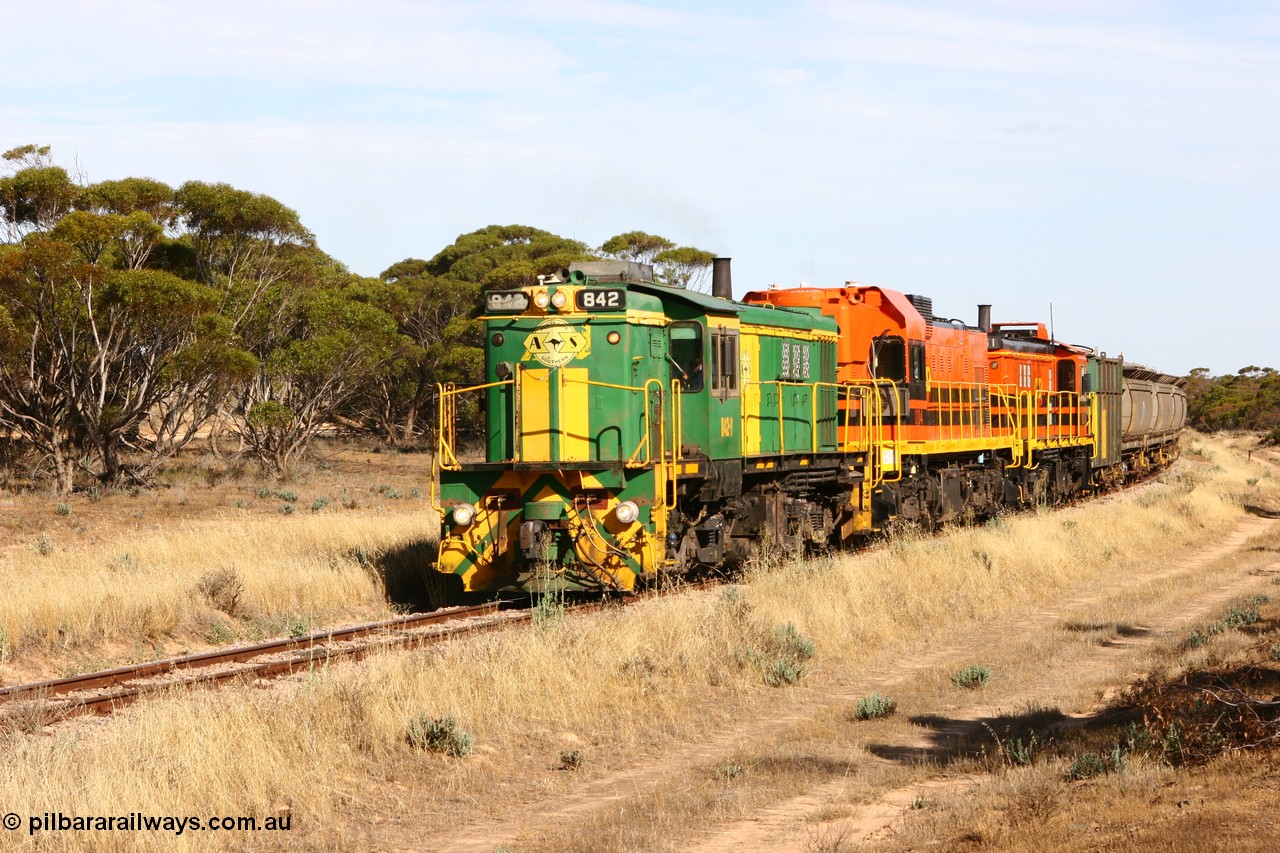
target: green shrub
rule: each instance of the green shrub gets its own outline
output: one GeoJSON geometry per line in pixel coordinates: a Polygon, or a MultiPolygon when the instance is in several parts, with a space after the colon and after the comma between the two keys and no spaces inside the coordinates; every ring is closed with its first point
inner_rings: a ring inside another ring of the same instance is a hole
{"type": "Polygon", "coordinates": [[[779,654],[795,660],[802,661],[811,659],[816,651],[815,644],[799,632],[793,622],[789,622],[775,629],[773,637],[774,644],[779,654]]]}
{"type": "Polygon", "coordinates": [[[777,659],[764,671],[764,681],[771,686],[778,687],[797,682],[807,674],[807,668],[802,664],[790,659],[777,659]]]}
{"type": "Polygon", "coordinates": [[[330,501],[328,497],[317,497],[311,506],[311,513],[318,513],[327,507],[330,501]]]}
{"type": "Polygon", "coordinates": [[[311,632],[312,625],[310,619],[299,616],[290,616],[285,619],[284,629],[290,638],[295,639],[301,638],[311,632]]]}
{"type": "Polygon", "coordinates": [[[563,623],[566,607],[563,593],[550,593],[541,595],[533,606],[531,614],[531,622],[535,629],[551,629],[563,623]]]}
{"type": "Polygon", "coordinates": [[[990,679],[991,671],[986,665],[974,664],[965,667],[953,674],[951,679],[956,686],[966,689],[974,689],[982,686],[990,679]]]}
{"type": "Polygon", "coordinates": [[[1005,755],[1012,766],[1026,767],[1033,764],[1036,754],[1044,747],[1044,742],[1036,732],[1027,735],[1025,739],[1021,737],[1010,737],[1002,744],[1005,755]]]}
{"type": "Polygon", "coordinates": [[[68,516],[71,512],[71,507],[67,504],[63,502],[58,502],[55,507],[55,513],[60,516],[68,516]]]}
{"type": "Polygon", "coordinates": [[[573,749],[575,750],[562,751],[560,754],[561,769],[573,771],[580,768],[585,761],[585,757],[581,750],[573,749]]]}
{"type": "Polygon", "coordinates": [[[1242,606],[1233,606],[1229,608],[1220,624],[1226,629],[1237,629],[1255,624],[1259,621],[1261,617],[1257,607],[1242,606]]]}
{"type": "Polygon", "coordinates": [[[891,698],[877,693],[873,693],[861,699],[858,704],[856,712],[857,719],[865,720],[888,716],[896,712],[896,702],[891,698]]]}
{"type": "Polygon", "coordinates": [[[1095,752],[1088,752],[1077,756],[1073,761],[1068,772],[1069,777],[1074,780],[1086,779],[1105,774],[1108,769],[1108,763],[1103,756],[1095,752]]]}
{"type": "Polygon", "coordinates": [[[469,754],[474,746],[474,738],[471,733],[459,728],[457,721],[451,716],[436,719],[421,713],[411,718],[406,728],[406,739],[412,747],[438,753],[459,757],[469,754]]]}
{"type": "Polygon", "coordinates": [[[206,635],[206,639],[210,644],[217,645],[222,645],[230,642],[235,639],[235,634],[226,626],[220,623],[215,623],[208,631],[206,635]]]}
{"type": "Polygon", "coordinates": [[[812,658],[816,651],[814,643],[798,631],[794,623],[786,623],[776,627],[763,638],[764,652],[759,654],[753,647],[747,646],[747,654],[756,656],[756,662],[761,668],[765,683],[777,687],[796,683],[808,673],[804,662],[812,658]]]}
{"type": "Polygon", "coordinates": [[[735,763],[727,763],[717,768],[715,772],[716,778],[722,781],[729,781],[738,778],[745,772],[745,768],[741,764],[735,763]]]}

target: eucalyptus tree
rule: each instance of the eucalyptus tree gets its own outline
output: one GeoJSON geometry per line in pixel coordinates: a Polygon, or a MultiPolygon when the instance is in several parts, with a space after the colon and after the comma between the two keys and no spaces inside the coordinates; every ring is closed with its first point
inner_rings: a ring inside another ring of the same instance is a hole
{"type": "Polygon", "coordinates": [[[289,273],[292,260],[314,246],[314,236],[303,227],[296,212],[271,197],[237,189],[225,183],[211,184],[191,180],[177,189],[174,198],[179,222],[193,254],[198,279],[222,292],[216,311],[231,320],[234,327],[248,338],[270,337],[272,318],[261,311],[259,303],[270,289],[281,283],[289,273]],[[244,328],[251,317],[258,321],[257,329],[244,328]]]}
{"type": "Polygon", "coordinates": [[[655,272],[659,280],[668,285],[701,292],[709,292],[711,283],[710,276],[715,253],[690,247],[679,247],[662,251],[654,256],[655,272]]]}
{"type": "Polygon", "coordinates": [[[599,248],[600,253],[612,258],[654,265],[656,278],[664,284],[704,292],[710,290],[710,274],[714,253],[692,247],[682,246],[664,237],[637,230],[623,233],[607,239],[599,248]]]}
{"type": "MultiPolygon", "coordinates": [[[[368,387],[370,398],[361,402],[363,416],[368,424],[392,442],[411,442],[434,426],[433,400],[436,383],[476,384],[483,376],[482,326],[477,319],[484,288],[506,288],[536,284],[539,276],[557,272],[573,261],[593,258],[585,244],[524,225],[490,226],[461,235],[429,260],[410,258],[388,267],[380,276],[382,287],[370,289],[370,298],[395,317],[400,340],[376,381],[368,387]]],[[[464,400],[460,412],[463,431],[479,428],[479,408],[464,400]]]]}
{"type": "Polygon", "coordinates": [[[640,231],[632,231],[610,237],[599,248],[600,253],[611,258],[648,264],[653,263],[655,256],[662,252],[676,248],[677,244],[667,238],[640,231]]]}
{"type": "Polygon", "coordinates": [[[66,170],[54,164],[49,146],[25,145],[5,151],[0,157],[6,162],[11,173],[0,178],[0,233],[10,242],[18,240],[28,234],[46,231],[71,209],[80,190],[66,170]]]}
{"type": "Polygon", "coordinates": [[[35,233],[0,253],[0,292],[3,296],[5,334],[0,339],[0,424],[20,434],[49,460],[59,492],[71,491],[77,471],[84,467],[111,483],[130,476],[145,479],[176,447],[176,440],[193,421],[190,396],[198,387],[205,394],[230,374],[243,374],[251,357],[225,336],[219,341],[211,312],[219,294],[209,287],[156,270],[112,269],[81,253],[75,244],[35,233]],[[120,453],[129,447],[148,453],[148,463],[126,469],[120,453]]]}
{"type": "Polygon", "coordinates": [[[388,313],[365,299],[359,278],[346,273],[342,282],[303,282],[302,295],[287,318],[287,325],[262,352],[260,367],[245,386],[239,403],[229,413],[237,431],[265,467],[284,475],[324,427],[339,417],[350,402],[360,397],[383,372],[399,341],[395,321],[388,313]]]}
{"type": "Polygon", "coordinates": [[[280,349],[279,321],[298,302],[286,278],[314,242],[293,211],[273,199],[220,184],[189,182],[176,191],[159,181],[138,177],[81,186],[51,160],[47,146],[22,146],[4,154],[12,172],[0,179],[0,222],[6,239],[0,250],[0,425],[48,458],[59,491],[72,489],[77,471],[86,470],[108,481],[150,478],[161,463],[188,442],[259,369],[264,357],[280,349]],[[125,451],[136,451],[127,466],[122,460],[125,451]]]}

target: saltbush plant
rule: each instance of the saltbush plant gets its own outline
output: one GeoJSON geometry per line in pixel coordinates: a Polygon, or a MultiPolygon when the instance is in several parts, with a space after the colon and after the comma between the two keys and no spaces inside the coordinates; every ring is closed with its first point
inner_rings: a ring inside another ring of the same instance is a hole
{"type": "Polygon", "coordinates": [[[951,678],[952,682],[958,687],[966,689],[975,689],[986,684],[991,674],[989,667],[981,664],[973,664],[965,667],[954,673],[951,678]]]}
{"type": "Polygon", "coordinates": [[[473,734],[460,728],[457,722],[452,716],[440,717],[431,717],[424,713],[419,713],[409,720],[406,729],[406,739],[412,747],[432,752],[459,757],[469,754],[474,746],[474,738],[473,734]]]}
{"type": "Polygon", "coordinates": [[[894,699],[877,693],[872,693],[859,701],[856,711],[856,717],[860,720],[868,720],[892,715],[896,710],[896,703],[894,699]]]}

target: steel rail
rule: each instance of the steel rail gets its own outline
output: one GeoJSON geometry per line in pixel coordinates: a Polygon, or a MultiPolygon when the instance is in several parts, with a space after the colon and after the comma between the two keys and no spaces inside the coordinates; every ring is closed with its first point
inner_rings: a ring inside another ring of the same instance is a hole
{"type": "MultiPolygon", "coordinates": [[[[427,646],[465,635],[505,629],[533,622],[533,610],[514,612],[483,622],[483,616],[498,617],[501,603],[491,602],[318,632],[305,636],[145,663],[40,682],[12,686],[0,689],[0,716],[6,704],[13,705],[24,700],[48,701],[50,697],[66,697],[64,701],[49,702],[48,713],[53,720],[88,714],[106,715],[147,695],[184,687],[215,686],[275,678],[324,666],[337,659],[357,661],[379,651],[427,646]],[[256,658],[293,653],[289,658],[252,663],[242,667],[194,674],[191,678],[129,685],[133,681],[156,679],[172,673],[248,662],[256,658]],[[360,639],[383,633],[375,642],[338,648],[331,645],[360,639]],[[463,620],[477,620],[425,634],[419,629],[463,620]],[[95,695],[75,696],[97,690],[107,690],[95,695]]],[[[601,601],[565,605],[565,612],[574,614],[600,610],[601,601]]],[[[715,583],[704,580],[681,584],[674,590],[653,590],[653,594],[691,591],[715,583]]],[[[611,599],[622,606],[635,599],[611,599]]]]}
{"type": "MultiPolygon", "coordinates": [[[[185,680],[179,684],[223,681],[236,677],[261,673],[258,677],[271,677],[313,665],[319,659],[354,655],[358,649],[333,649],[329,644],[355,640],[378,634],[392,634],[389,642],[370,646],[374,648],[422,639],[421,635],[407,633],[424,627],[497,614],[500,605],[492,603],[461,607],[323,631],[304,636],[150,662],[45,681],[0,688],[0,704],[118,687],[140,679],[152,679],[180,671],[243,663],[263,656],[302,652],[300,656],[284,661],[276,661],[185,680]]],[[[83,713],[80,707],[104,714],[111,703],[171,686],[166,685],[126,689],[72,703],[67,709],[72,713],[83,713]]],[[[429,636],[445,638],[464,631],[451,631],[429,636]]]]}

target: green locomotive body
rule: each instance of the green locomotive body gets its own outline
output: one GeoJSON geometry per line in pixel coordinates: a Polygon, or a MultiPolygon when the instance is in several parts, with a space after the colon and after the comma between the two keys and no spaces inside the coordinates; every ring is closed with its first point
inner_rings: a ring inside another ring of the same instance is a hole
{"type": "Polygon", "coordinates": [[[485,294],[486,382],[473,388],[441,387],[441,431],[438,449],[439,507],[443,515],[439,563],[429,576],[434,600],[451,601],[461,593],[503,589],[601,588],[627,590],[669,568],[721,561],[728,542],[716,507],[741,494],[752,476],[836,450],[835,321],[816,312],[753,306],[654,283],[646,265],[606,262],[574,265],[565,276],[546,277],[535,287],[485,294]],[[452,429],[458,405],[483,405],[486,419],[484,462],[460,462],[452,429]]]}

